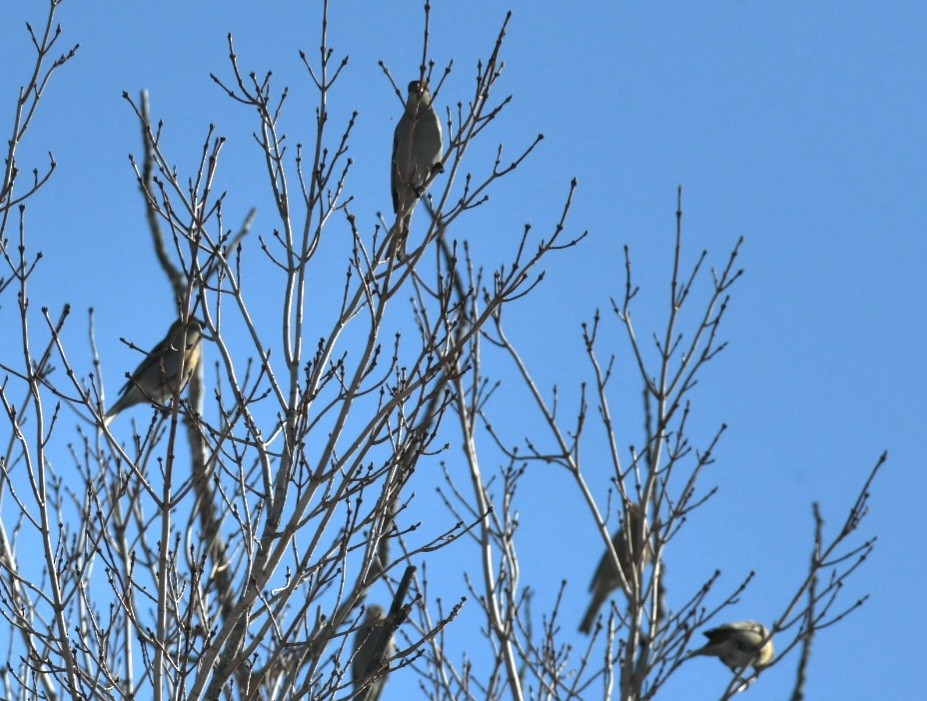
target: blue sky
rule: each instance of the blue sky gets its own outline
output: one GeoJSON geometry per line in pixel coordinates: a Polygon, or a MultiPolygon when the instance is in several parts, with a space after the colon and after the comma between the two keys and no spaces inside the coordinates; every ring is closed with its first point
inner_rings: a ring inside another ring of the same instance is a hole
{"type": "MultiPolygon", "coordinates": [[[[924,492],[927,488],[923,459],[927,269],[923,214],[927,209],[927,63],[924,59],[927,11],[923,3],[571,2],[434,3],[431,53],[440,68],[453,57],[456,67],[437,101],[442,109],[470,95],[475,61],[488,53],[507,7],[514,11],[505,47],[503,89],[515,99],[470,154],[471,168],[488,169],[497,142],[512,156],[542,132],[546,137],[536,152],[457,233],[470,239],[486,265],[509,254],[524,222],[546,231],[556,222],[571,178],[580,181],[569,225],[590,235],[580,246],[549,259],[544,285],[508,315],[509,331],[545,389],[557,383],[568,407],[585,370],[579,326],[623,291],[622,245],[631,246],[637,282],[645,288],[635,314],[640,336],[660,328],[673,245],[676,187],[683,185],[686,261],[705,248],[717,267],[742,235],[744,277],[736,286],[724,334],[731,345],[707,370],[697,391],[693,439],[705,444],[722,421],[730,426],[701,485],[720,492],[672,545],[667,564],[670,592],[684,598],[717,566],[723,572],[718,597],[754,568],[758,576],[731,617],[771,620],[787,601],[806,567],[812,535],[811,502],[819,501],[829,528],[838,528],[877,456],[887,448],[890,462],[872,490],[871,510],[856,541],[878,534],[877,551],[848,584],[845,603],[870,593],[870,601],[843,624],[821,633],[814,648],[807,698],[913,698],[924,692],[919,676],[927,634],[924,492]]],[[[297,51],[316,57],[319,40],[314,2],[166,2],[62,5],[63,45],[82,44],[76,59],[55,75],[19,160],[31,167],[53,151],[59,172],[27,208],[28,244],[46,256],[30,287],[33,306],[74,308],[69,340],[81,348],[87,333],[83,310],[93,306],[109,392],[138,360],[117,338],[153,343],[170,323],[169,292],[154,264],[128,153],[139,153],[139,129],[121,93],[146,88],[179,168],[192,168],[210,122],[227,138],[219,187],[229,190],[228,227],[257,205],[255,232],[264,235],[275,225],[246,110],[226,99],[208,74],[230,78],[225,35],[232,32],[242,65],[291,88],[285,128],[293,142],[310,139],[313,95],[297,51]]],[[[337,2],[331,13],[331,46],[351,59],[330,105],[335,125],[359,112],[351,148],[353,209],[368,232],[389,203],[387,164],[399,104],[376,62],[383,59],[401,84],[418,73],[422,9],[418,2],[337,2]]],[[[565,628],[579,620],[601,547],[571,479],[551,467],[532,465],[521,493],[523,576],[549,604],[562,578],[570,583],[562,614],[565,628]]],[[[24,2],[0,28],[6,68],[0,78],[0,127],[7,133],[13,92],[24,78],[25,19],[40,23],[42,2],[24,2]]],[[[627,379],[616,388],[622,447],[639,441],[637,386],[624,341],[614,320],[609,331],[627,379]]],[[[663,698],[713,698],[724,687],[724,667],[706,661],[684,667],[663,698]]],[[[794,676],[794,659],[786,659],[749,690],[750,699],[781,699],[794,676]]],[[[589,445],[584,469],[604,502],[609,476],[589,445]]],[[[535,422],[516,394],[507,415],[535,422]]],[[[16,314],[13,297],[5,296],[0,316],[9,325],[16,314]]],[[[515,419],[503,426],[514,443],[526,432],[515,419]]],[[[399,677],[390,681],[383,699],[399,698],[399,677]]]]}

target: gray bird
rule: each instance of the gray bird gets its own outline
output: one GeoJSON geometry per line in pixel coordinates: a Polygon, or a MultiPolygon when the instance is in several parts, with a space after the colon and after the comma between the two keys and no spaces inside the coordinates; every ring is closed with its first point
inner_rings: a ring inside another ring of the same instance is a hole
{"type": "Polygon", "coordinates": [[[757,671],[769,665],[774,654],[774,649],[769,630],[761,623],[747,620],[726,624],[704,632],[709,641],[705,646],[691,652],[690,656],[704,655],[717,657],[734,672],[738,671],[751,664],[757,671]]]}
{"type": "Polygon", "coordinates": [[[377,674],[387,661],[396,651],[392,633],[386,629],[384,609],[378,605],[369,605],[366,609],[364,620],[355,635],[352,663],[352,675],[355,697],[359,701],[378,701],[386,681],[387,671],[367,682],[371,676],[377,674]],[[382,640],[387,634],[389,639],[382,640]]]}
{"type": "Polygon", "coordinates": [[[172,324],[165,338],[157,344],[135,370],[121,391],[118,399],[106,413],[103,424],[108,425],[116,415],[128,407],[147,402],[164,402],[184,388],[195,370],[200,358],[200,347],[202,333],[200,323],[191,317],[184,336],[184,323],[179,319],[172,324]],[[179,379],[182,357],[183,359],[183,377],[179,379]]]}
{"type": "Polygon", "coordinates": [[[390,246],[391,253],[398,253],[400,258],[404,256],[405,241],[412,213],[434,171],[440,170],[443,151],[443,139],[440,121],[432,105],[432,99],[426,81],[411,81],[408,86],[408,94],[404,112],[395,129],[391,165],[391,189],[394,214],[400,215],[400,230],[390,246]]]}
{"type": "MultiPolygon", "coordinates": [[[[629,505],[624,522],[612,538],[612,543],[621,564],[621,568],[626,580],[631,581],[633,577],[633,570],[639,554],[640,562],[645,565],[653,560],[653,551],[646,538],[646,521],[642,518],[640,509],[635,505],[629,505]],[[625,525],[631,534],[630,542],[626,535],[625,525]]],[[[599,563],[589,588],[592,593],[592,600],[586,611],[579,628],[582,633],[590,634],[599,610],[604,602],[608,599],[612,592],[621,586],[621,578],[611,554],[606,550],[599,563]]]]}

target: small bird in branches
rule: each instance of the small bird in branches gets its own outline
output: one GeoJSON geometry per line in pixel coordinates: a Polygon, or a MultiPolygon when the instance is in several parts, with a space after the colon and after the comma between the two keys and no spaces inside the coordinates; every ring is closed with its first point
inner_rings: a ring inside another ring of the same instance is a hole
{"type": "Polygon", "coordinates": [[[106,413],[104,419],[104,424],[108,425],[116,415],[125,409],[138,404],[147,402],[158,403],[164,402],[184,388],[195,370],[200,358],[200,349],[202,333],[200,322],[191,318],[186,325],[179,319],[172,324],[165,338],[153,348],[135,370],[121,391],[118,399],[106,413]]]}
{"type": "MultiPolygon", "coordinates": [[[[647,525],[640,508],[636,505],[630,504],[625,514],[623,524],[612,538],[612,544],[618,557],[625,580],[629,582],[633,581],[635,566],[639,563],[645,566],[653,560],[653,550],[647,538],[647,525]]],[[[599,563],[589,588],[592,593],[592,600],[581,622],[579,630],[586,634],[590,633],[599,610],[612,593],[621,586],[622,581],[615,560],[607,550],[599,563]]]]}
{"type": "Polygon", "coordinates": [[[390,249],[391,254],[397,254],[401,259],[405,254],[405,244],[412,212],[433,173],[442,169],[443,139],[440,121],[432,105],[432,98],[425,81],[411,81],[408,86],[408,95],[405,105],[405,110],[395,129],[391,165],[391,188],[394,213],[401,216],[400,231],[393,233],[390,249]]]}
{"type": "Polygon", "coordinates": [[[769,665],[774,654],[774,649],[769,630],[759,622],[748,620],[725,624],[704,632],[709,641],[705,646],[691,652],[690,656],[704,655],[717,657],[734,672],[751,665],[758,671],[769,665]]]}
{"type": "Polygon", "coordinates": [[[352,663],[352,674],[355,697],[358,701],[378,701],[386,681],[387,670],[378,675],[385,662],[396,653],[392,632],[387,627],[384,609],[378,605],[369,605],[366,609],[364,620],[355,635],[352,663]]]}

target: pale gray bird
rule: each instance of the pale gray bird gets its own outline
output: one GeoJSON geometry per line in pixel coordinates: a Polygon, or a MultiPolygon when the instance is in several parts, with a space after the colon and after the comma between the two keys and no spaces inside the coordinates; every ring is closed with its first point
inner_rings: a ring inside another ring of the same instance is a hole
{"type": "Polygon", "coordinates": [[[108,424],[119,413],[129,407],[145,402],[158,403],[164,402],[184,388],[195,370],[200,358],[201,326],[197,320],[191,318],[185,329],[183,322],[179,319],[172,324],[165,338],[153,348],[135,370],[121,391],[118,399],[106,413],[103,423],[108,424]],[[183,359],[183,377],[179,378],[181,367],[181,359],[183,359]]]}
{"type": "Polygon", "coordinates": [[[390,246],[391,253],[398,253],[400,257],[404,256],[405,242],[412,213],[419,198],[423,195],[426,184],[434,171],[440,170],[443,151],[443,139],[440,121],[432,105],[432,99],[426,81],[411,81],[408,86],[408,95],[405,105],[405,110],[395,129],[391,165],[391,188],[394,213],[400,216],[400,229],[390,246]]]}
{"type": "Polygon", "coordinates": [[[769,630],[759,622],[747,620],[725,624],[704,632],[709,641],[705,646],[691,652],[690,656],[704,655],[717,657],[734,672],[738,671],[751,664],[757,671],[769,665],[774,654],[774,649],[769,630]]]}
{"type": "MultiPolygon", "coordinates": [[[[624,522],[612,538],[612,543],[621,564],[621,568],[626,580],[631,581],[635,562],[639,558],[641,563],[645,565],[653,560],[653,550],[646,538],[647,525],[639,507],[635,505],[629,505],[624,522]],[[627,539],[625,525],[632,537],[627,539]]],[[[590,633],[600,608],[613,592],[621,586],[621,578],[611,554],[606,550],[599,563],[589,588],[592,593],[592,600],[581,622],[579,630],[586,634],[590,633]]]]}
{"type": "Polygon", "coordinates": [[[386,681],[387,671],[369,681],[371,675],[376,675],[388,660],[396,651],[392,633],[386,629],[385,612],[381,606],[373,604],[367,606],[364,620],[355,635],[352,663],[352,677],[356,701],[378,701],[386,681]],[[389,636],[385,641],[383,636],[389,636]]]}

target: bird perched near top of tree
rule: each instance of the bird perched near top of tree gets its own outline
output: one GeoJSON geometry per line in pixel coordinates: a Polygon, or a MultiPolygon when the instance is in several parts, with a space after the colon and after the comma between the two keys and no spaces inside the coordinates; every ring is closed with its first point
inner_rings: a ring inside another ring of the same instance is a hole
{"type": "Polygon", "coordinates": [[[426,81],[411,81],[408,86],[408,94],[404,112],[395,129],[391,165],[391,189],[394,214],[399,215],[399,231],[393,234],[389,252],[403,257],[412,212],[433,173],[440,169],[443,152],[443,139],[440,121],[432,105],[432,98],[426,81]]]}
{"type": "Polygon", "coordinates": [[[758,671],[769,665],[774,654],[774,649],[769,630],[759,622],[747,620],[722,625],[704,632],[709,642],[701,648],[691,652],[690,656],[704,655],[717,657],[734,672],[751,665],[758,671]]]}
{"type": "MultiPolygon", "coordinates": [[[[613,536],[612,543],[618,558],[625,580],[629,582],[633,580],[635,567],[638,562],[645,566],[653,560],[653,550],[647,538],[647,524],[639,507],[629,503],[622,525],[613,536]]],[[[592,593],[592,600],[583,618],[579,628],[582,633],[590,634],[600,607],[614,591],[622,585],[621,575],[610,552],[606,551],[599,563],[589,588],[592,593]]]]}
{"type": "Polygon", "coordinates": [[[199,362],[202,331],[200,323],[191,317],[186,325],[179,319],[172,324],[165,338],[152,349],[134,371],[121,391],[118,399],[106,413],[103,424],[108,425],[117,414],[129,407],[146,402],[161,403],[178,393],[185,387],[199,362]]]}
{"type": "Polygon", "coordinates": [[[396,651],[392,633],[387,627],[384,610],[381,606],[373,604],[367,606],[364,620],[355,635],[352,663],[352,675],[355,697],[359,701],[378,701],[386,681],[386,670],[379,677],[375,676],[387,661],[396,651]]]}

